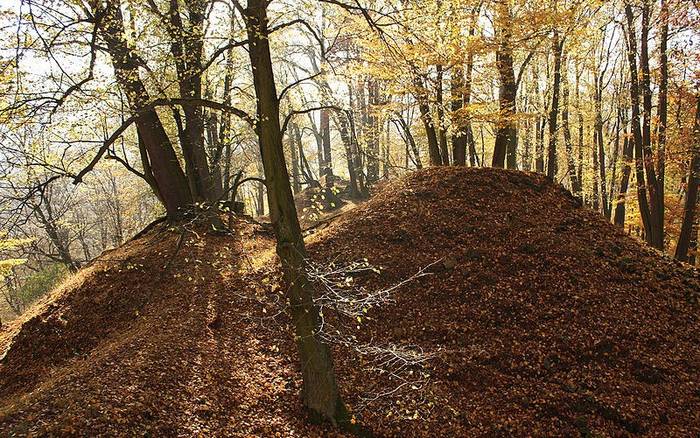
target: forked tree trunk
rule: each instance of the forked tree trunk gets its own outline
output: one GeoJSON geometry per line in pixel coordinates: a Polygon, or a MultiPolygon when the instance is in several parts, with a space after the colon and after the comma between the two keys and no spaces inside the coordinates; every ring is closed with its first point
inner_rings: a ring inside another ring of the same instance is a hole
{"type": "Polygon", "coordinates": [[[407,149],[407,160],[408,158],[408,152],[412,153],[412,159],[417,169],[421,169],[423,166],[420,157],[419,151],[416,142],[408,125],[402,114],[398,112],[395,121],[404,133],[407,149]]]}
{"type": "Polygon", "coordinates": [[[316,332],[320,325],[319,310],[313,300],[313,288],[305,273],[306,252],[295,206],[284,156],[279,117],[279,105],[269,47],[269,34],[267,14],[268,0],[249,0],[247,7],[244,11],[249,42],[249,54],[257,103],[258,123],[256,130],[259,140],[266,181],[270,215],[277,242],[277,252],[283,267],[283,278],[288,287],[288,293],[303,380],[302,400],[313,419],[330,422],[337,425],[350,425],[348,414],[339,394],[329,347],[319,340],[316,332]]]}
{"type": "Polygon", "coordinates": [[[143,145],[142,151],[142,161],[148,163],[160,198],[170,219],[176,219],[193,203],[185,175],[179,163],[177,155],[155,109],[144,110],[150,99],[145,87],[139,76],[139,63],[136,56],[128,45],[125,35],[124,24],[119,1],[110,0],[103,5],[104,9],[99,11],[104,17],[101,36],[104,40],[114,68],[117,81],[126,94],[131,111],[141,114],[136,121],[138,133],[143,145]],[[143,156],[144,151],[148,157],[143,156]]]}

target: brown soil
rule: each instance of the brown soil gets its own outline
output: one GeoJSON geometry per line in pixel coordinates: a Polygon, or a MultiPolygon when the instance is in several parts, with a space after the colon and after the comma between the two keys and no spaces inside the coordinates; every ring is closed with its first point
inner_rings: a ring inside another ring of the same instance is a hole
{"type": "MultiPolygon", "coordinates": [[[[697,300],[700,289],[697,273],[637,243],[541,176],[500,170],[442,168],[422,170],[392,182],[366,203],[346,213],[308,239],[309,252],[315,261],[350,261],[366,258],[382,271],[356,280],[370,291],[392,286],[430,264],[430,273],[397,289],[388,304],[371,308],[359,323],[328,314],[328,323],[354,336],[358,344],[412,346],[431,358],[398,377],[380,372],[372,361],[357,354],[351,346],[334,346],[334,358],[346,401],[360,421],[378,436],[620,436],[642,434],[653,436],[695,436],[700,434],[700,336],[697,300]]],[[[103,256],[39,306],[0,338],[9,349],[0,363],[0,430],[7,435],[295,436],[331,436],[331,429],[306,425],[298,396],[300,383],[271,237],[262,228],[239,220],[233,236],[212,235],[195,226],[159,227],[103,256]]]]}

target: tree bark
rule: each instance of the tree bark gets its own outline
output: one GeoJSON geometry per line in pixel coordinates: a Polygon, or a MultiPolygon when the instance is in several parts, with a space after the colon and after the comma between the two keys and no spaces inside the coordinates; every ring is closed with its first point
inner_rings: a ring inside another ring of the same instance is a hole
{"type": "Polygon", "coordinates": [[[413,154],[413,161],[417,169],[421,169],[423,166],[420,157],[419,151],[415,140],[406,121],[401,113],[398,113],[396,120],[399,125],[404,133],[406,140],[407,146],[413,154]]]}
{"type": "Polygon", "coordinates": [[[357,199],[362,196],[362,190],[360,189],[358,177],[358,170],[356,167],[356,160],[355,156],[356,152],[356,148],[354,144],[354,138],[351,133],[349,119],[351,114],[343,113],[336,114],[334,119],[339,128],[341,139],[343,143],[345,151],[350,185],[350,198],[357,199]]]}
{"type": "Polygon", "coordinates": [[[131,111],[141,114],[136,121],[137,129],[143,143],[158,192],[170,219],[177,219],[192,202],[192,197],[189,190],[187,180],[178,160],[177,155],[154,108],[143,112],[142,108],[149,103],[150,98],[143,83],[139,77],[137,57],[127,44],[119,1],[107,1],[104,5],[104,10],[94,11],[104,15],[102,35],[111,59],[117,81],[126,94],[131,111]]]}
{"type": "Polygon", "coordinates": [[[445,123],[443,93],[443,66],[439,64],[436,67],[437,71],[436,88],[436,109],[438,124],[438,135],[441,156],[442,164],[445,165],[450,165],[450,160],[447,139],[447,133],[445,127],[445,123]]]}
{"type": "Polygon", "coordinates": [[[562,96],[562,126],[564,138],[565,148],[567,156],[567,170],[571,184],[571,190],[573,194],[578,196],[581,195],[582,186],[576,170],[572,139],[570,128],[569,115],[569,81],[564,79],[564,84],[562,96]]]}
{"type": "Polygon", "coordinates": [[[648,199],[650,211],[650,224],[651,234],[647,239],[649,244],[663,251],[664,245],[664,214],[659,195],[663,190],[656,176],[655,164],[651,141],[652,93],[650,83],[649,52],[648,48],[650,11],[650,0],[643,0],[642,7],[642,18],[640,52],[641,82],[641,88],[643,99],[643,121],[642,130],[643,152],[643,162],[648,184],[648,199]]]}
{"type": "MultiPolygon", "coordinates": [[[[684,203],[683,219],[679,236],[675,252],[675,258],[681,261],[690,261],[689,249],[691,248],[693,241],[697,242],[698,224],[697,218],[698,194],[698,187],[700,184],[700,93],[696,97],[696,111],[693,131],[692,154],[690,166],[687,179],[687,185],[684,203]]],[[[693,259],[696,256],[692,254],[693,259]]]]}
{"type": "Polygon", "coordinates": [[[647,197],[647,190],[645,174],[645,167],[644,146],[642,128],[640,122],[640,89],[636,59],[637,54],[636,41],[636,35],[633,12],[630,4],[625,4],[625,12],[627,23],[628,60],[630,72],[630,98],[632,111],[631,120],[631,127],[634,146],[636,183],[638,203],[644,229],[646,241],[651,244],[656,241],[653,235],[657,229],[652,225],[652,218],[647,197]]]}
{"type": "Polygon", "coordinates": [[[630,141],[630,136],[627,127],[627,108],[619,108],[621,128],[623,132],[623,144],[622,148],[623,156],[623,160],[620,185],[620,188],[617,194],[617,199],[615,207],[615,212],[613,221],[616,226],[624,227],[626,212],[626,200],[631,172],[631,165],[633,158],[633,142],[630,141]]]}
{"type": "Polygon", "coordinates": [[[249,0],[244,12],[249,43],[249,54],[257,103],[258,123],[256,127],[265,173],[270,215],[277,242],[277,253],[282,263],[284,280],[287,285],[291,311],[296,333],[296,340],[303,380],[302,400],[313,419],[330,422],[337,425],[349,425],[348,413],[341,399],[335,377],[330,350],[317,336],[320,323],[319,310],[313,300],[313,287],[305,273],[306,251],[297,215],[284,156],[279,117],[279,106],[269,45],[269,32],[267,14],[268,0],[249,0]]]}
{"type": "Polygon", "coordinates": [[[320,109],[320,126],[322,142],[323,162],[323,169],[318,172],[322,180],[323,180],[325,176],[327,182],[331,181],[333,176],[332,163],[331,149],[330,126],[330,110],[326,108],[320,109]]]}
{"type": "Polygon", "coordinates": [[[561,62],[563,47],[563,41],[560,42],[558,30],[554,30],[552,42],[552,48],[554,55],[554,72],[552,98],[552,105],[550,109],[549,120],[549,140],[547,156],[547,177],[553,181],[558,171],[556,146],[557,140],[557,122],[559,107],[559,98],[561,78],[561,62]]]}
{"type": "Polygon", "coordinates": [[[657,134],[658,147],[657,152],[657,186],[658,212],[662,237],[664,232],[665,202],[665,173],[666,139],[666,129],[668,121],[668,56],[667,51],[669,27],[669,19],[668,2],[665,0],[661,0],[661,10],[660,14],[661,26],[659,50],[660,54],[659,65],[659,93],[657,113],[658,117],[657,134]]]}
{"type": "Polygon", "coordinates": [[[430,113],[430,107],[428,97],[428,92],[422,80],[418,74],[414,72],[414,86],[416,89],[416,99],[418,103],[420,115],[425,129],[428,142],[429,160],[429,164],[432,166],[439,166],[443,164],[436,129],[430,113]]]}
{"type": "MultiPolygon", "coordinates": [[[[204,42],[205,1],[199,0],[187,0],[183,1],[188,21],[187,25],[183,22],[178,1],[171,0],[167,20],[164,25],[171,39],[170,45],[176,70],[180,96],[184,98],[201,99],[202,95],[202,61],[204,42]]],[[[180,138],[180,143],[185,163],[185,170],[191,194],[194,200],[199,202],[217,200],[207,160],[207,155],[204,143],[204,132],[205,128],[203,107],[193,104],[183,104],[184,124],[180,138]]]]}
{"type": "Polygon", "coordinates": [[[379,103],[379,87],[378,82],[374,80],[370,80],[367,87],[366,125],[364,130],[367,146],[367,177],[366,181],[369,186],[375,183],[379,180],[379,151],[380,135],[379,118],[376,112],[376,108],[379,103]]]}
{"type": "Polygon", "coordinates": [[[502,168],[506,166],[514,170],[517,166],[516,158],[517,150],[517,132],[514,119],[516,107],[516,101],[517,87],[513,65],[512,40],[512,22],[510,8],[507,1],[499,0],[497,4],[498,29],[499,37],[496,59],[500,82],[499,91],[499,113],[492,162],[492,166],[502,168]]]}
{"type": "Polygon", "coordinates": [[[301,190],[299,156],[297,142],[297,136],[295,135],[296,127],[292,124],[291,131],[288,136],[289,142],[289,146],[292,164],[292,188],[295,195],[301,190]]]}

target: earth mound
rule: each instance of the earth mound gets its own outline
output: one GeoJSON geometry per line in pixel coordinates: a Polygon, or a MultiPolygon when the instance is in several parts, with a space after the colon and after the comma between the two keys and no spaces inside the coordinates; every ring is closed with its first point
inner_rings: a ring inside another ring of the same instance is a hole
{"type": "MultiPolygon", "coordinates": [[[[697,272],[650,250],[581,205],[568,192],[539,175],[493,169],[435,168],[419,171],[390,182],[370,200],[334,219],[328,226],[307,237],[309,253],[316,268],[344,266],[354,290],[383,298],[364,308],[355,322],[326,304],[324,313],[343,396],[359,420],[377,436],[617,436],[621,435],[688,436],[700,434],[700,337],[697,300],[700,289],[697,272]]],[[[196,225],[159,226],[101,258],[31,312],[20,327],[2,334],[0,345],[9,345],[0,365],[0,430],[19,435],[334,436],[331,429],[306,424],[298,396],[301,385],[272,236],[264,228],[239,220],[232,235],[215,235],[196,225]]]]}

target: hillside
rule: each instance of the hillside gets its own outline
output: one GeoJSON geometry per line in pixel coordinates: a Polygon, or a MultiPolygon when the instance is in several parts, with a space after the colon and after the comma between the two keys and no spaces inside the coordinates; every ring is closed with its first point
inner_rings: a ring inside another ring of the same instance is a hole
{"type": "MultiPolygon", "coordinates": [[[[358,418],[377,436],[476,436],[575,435],[614,436],[645,433],[654,436],[687,436],[700,434],[700,335],[697,303],[700,286],[698,274],[631,239],[542,176],[494,169],[436,168],[419,171],[389,183],[369,201],[345,213],[308,238],[309,253],[316,262],[342,263],[365,259],[381,271],[357,276],[354,281],[369,291],[387,290],[425,269],[427,273],[386,294],[385,304],[364,309],[365,317],[348,322],[328,309],[328,325],[342,329],[354,342],[334,345],[336,366],[344,396],[358,418]],[[415,352],[415,362],[397,368],[396,357],[406,359],[405,351],[415,352]]],[[[305,424],[298,397],[300,382],[269,231],[241,219],[230,236],[211,234],[197,226],[157,227],[97,260],[30,312],[20,329],[19,322],[2,334],[0,345],[10,345],[0,364],[0,429],[14,435],[117,435],[330,436],[330,430],[305,424]]]]}

